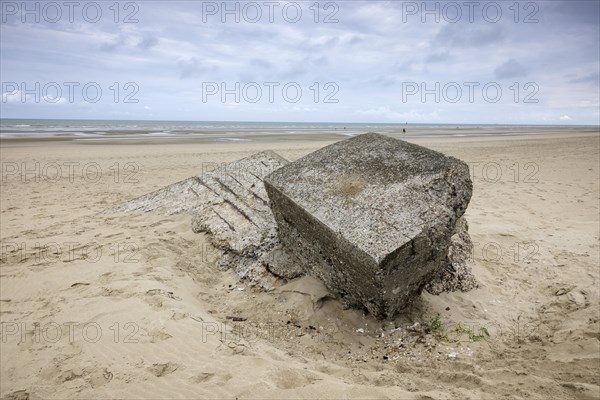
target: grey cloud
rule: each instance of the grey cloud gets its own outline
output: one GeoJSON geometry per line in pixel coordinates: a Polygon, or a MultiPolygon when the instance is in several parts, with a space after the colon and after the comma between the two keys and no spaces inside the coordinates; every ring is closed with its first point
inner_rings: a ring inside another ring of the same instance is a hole
{"type": "Polygon", "coordinates": [[[325,42],[321,43],[315,43],[308,40],[301,44],[299,47],[305,50],[313,52],[324,50],[330,50],[341,42],[338,36],[334,36],[329,38],[325,42]]]}
{"type": "Polygon", "coordinates": [[[392,76],[379,76],[372,80],[371,81],[372,83],[384,87],[394,86],[400,82],[398,79],[392,76]]]}
{"type": "Polygon", "coordinates": [[[116,51],[120,48],[124,47],[128,47],[133,48],[134,46],[140,49],[145,50],[149,49],[157,44],[158,44],[158,39],[153,36],[144,36],[134,45],[137,38],[123,34],[120,34],[113,40],[105,43],[100,46],[100,50],[111,53],[116,51]]]}
{"type": "Polygon", "coordinates": [[[138,48],[145,50],[149,49],[153,47],[157,44],[158,44],[158,40],[156,37],[152,36],[146,36],[142,38],[142,39],[137,45],[138,48]]]}
{"type": "Polygon", "coordinates": [[[256,67],[264,69],[271,69],[273,66],[274,65],[270,62],[266,60],[262,59],[252,58],[250,61],[250,65],[254,67],[256,67]]]}
{"type": "Polygon", "coordinates": [[[249,68],[240,75],[240,80],[244,82],[248,82],[256,80],[256,77],[265,74],[272,78],[274,75],[281,79],[296,79],[304,75],[309,71],[315,70],[313,67],[321,67],[327,65],[329,61],[326,56],[309,56],[296,60],[288,60],[280,65],[274,65],[271,61],[259,58],[251,58],[249,62],[249,68]],[[276,72],[272,71],[278,67],[276,72]]]}
{"type": "Polygon", "coordinates": [[[468,26],[461,24],[449,24],[442,28],[435,37],[434,42],[445,45],[451,45],[461,47],[481,47],[504,41],[505,36],[504,29],[499,25],[488,24],[481,26],[468,26]]]}
{"type": "Polygon", "coordinates": [[[429,63],[442,62],[451,59],[451,55],[446,51],[447,52],[437,53],[433,53],[429,55],[425,58],[425,61],[429,63]]]}
{"type": "Polygon", "coordinates": [[[351,38],[348,42],[349,45],[355,45],[361,42],[362,42],[363,39],[360,37],[355,35],[351,37],[351,38]]]}
{"type": "Polygon", "coordinates": [[[597,27],[600,22],[600,2],[593,0],[589,1],[585,0],[583,1],[570,1],[550,2],[551,11],[550,12],[563,21],[578,24],[591,24],[597,27]]]}
{"type": "Polygon", "coordinates": [[[298,78],[299,77],[306,74],[310,70],[314,70],[313,66],[321,67],[328,64],[328,59],[326,56],[312,57],[314,56],[305,57],[299,61],[295,61],[292,63],[293,65],[290,69],[280,75],[281,78],[286,79],[298,78]]]}
{"type": "Polygon", "coordinates": [[[249,68],[239,74],[239,81],[244,83],[255,82],[259,80],[258,76],[264,76],[265,71],[270,75],[274,67],[273,63],[264,59],[258,58],[251,58],[249,61],[249,68]]]}
{"type": "Polygon", "coordinates": [[[229,24],[217,24],[216,27],[210,25],[203,26],[203,29],[209,27],[213,29],[215,34],[214,39],[220,42],[234,42],[251,44],[252,43],[257,43],[272,40],[276,35],[273,34],[273,25],[269,26],[265,26],[258,24],[247,24],[242,23],[233,25],[229,24]],[[217,28],[222,25],[228,27],[228,29],[220,30],[217,28]]]}
{"type": "Polygon", "coordinates": [[[600,74],[599,72],[595,72],[588,75],[583,76],[573,79],[569,80],[569,83],[589,83],[597,85],[600,83],[600,74]]]}
{"type": "Polygon", "coordinates": [[[401,62],[397,62],[393,67],[393,71],[402,73],[409,72],[413,71],[413,66],[417,63],[413,60],[406,60],[408,61],[401,62]]]}
{"type": "Polygon", "coordinates": [[[241,84],[245,84],[259,81],[259,79],[255,76],[251,74],[245,73],[243,73],[238,76],[238,79],[241,84]]]}
{"type": "Polygon", "coordinates": [[[520,77],[528,75],[529,70],[527,67],[521,64],[517,61],[513,59],[510,59],[495,69],[494,72],[497,79],[503,79],[520,77]]]}
{"type": "Polygon", "coordinates": [[[217,69],[217,67],[204,64],[196,57],[192,57],[191,59],[181,60],[177,63],[180,70],[180,78],[185,79],[204,72],[213,71],[217,69]]]}
{"type": "Polygon", "coordinates": [[[284,79],[290,79],[297,78],[303,75],[307,72],[307,69],[301,64],[303,63],[299,63],[299,64],[294,66],[290,69],[284,73],[280,74],[280,77],[284,79]]]}
{"type": "Polygon", "coordinates": [[[306,61],[311,63],[314,65],[326,65],[328,62],[328,58],[325,56],[322,56],[318,57],[308,57],[306,60],[306,61]]]}
{"type": "Polygon", "coordinates": [[[99,47],[102,51],[111,53],[116,51],[117,49],[125,44],[126,40],[125,36],[124,35],[120,35],[112,41],[104,43],[99,47]]]}

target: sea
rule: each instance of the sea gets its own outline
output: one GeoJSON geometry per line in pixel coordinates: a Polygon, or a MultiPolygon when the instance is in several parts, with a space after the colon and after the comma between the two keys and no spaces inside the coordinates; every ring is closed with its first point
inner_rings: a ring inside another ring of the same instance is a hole
{"type": "Polygon", "coordinates": [[[448,137],[509,136],[532,135],[585,131],[598,132],[598,126],[568,125],[510,125],[488,124],[423,124],[401,123],[328,123],[296,122],[255,122],[233,121],[162,121],[140,120],[90,120],[68,119],[0,119],[0,139],[39,138],[51,138],[80,141],[147,140],[155,140],[200,139],[204,141],[226,141],[237,142],[275,139],[282,136],[292,138],[296,136],[353,136],[367,132],[376,132],[413,138],[448,137]]]}

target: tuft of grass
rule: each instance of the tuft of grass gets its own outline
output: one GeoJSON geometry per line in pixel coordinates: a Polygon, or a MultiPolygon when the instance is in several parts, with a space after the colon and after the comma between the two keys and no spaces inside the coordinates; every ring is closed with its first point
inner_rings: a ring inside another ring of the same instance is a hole
{"type": "Polygon", "coordinates": [[[430,321],[429,326],[429,331],[437,340],[442,341],[447,341],[448,337],[442,332],[444,332],[444,328],[443,323],[440,318],[438,314],[430,321]]]}
{"type": "Polygon", "coordinates": [[[489,333],[485,327],[479,328],[479,332],[477,333],[472,329],[463,327],[459,322],[459,326],[454,329],[454,333],[458,334],[457,342],[461,338],[459,337],[466,333],[471,341],[478,341],[490,336],[489,333]]]}
{"type": "MultiPolygon", "coordinates": [[[[469,339],[472,341],[479,341],[486,338],[491,336],[485,327],[480,327],[477,333],[473,329],[465,327],[459,322],[458,326],[451,331],[450,332],[456,335],[456,339],[452,341],[459,342],[462,335],[464,334],[468,335],[469,339]]],[[[443,322],[437,314],[430,322],[428,327],[428,331],[439,341],[451,341],[446,334],[443,332],[445,331],[443,322]]]]}

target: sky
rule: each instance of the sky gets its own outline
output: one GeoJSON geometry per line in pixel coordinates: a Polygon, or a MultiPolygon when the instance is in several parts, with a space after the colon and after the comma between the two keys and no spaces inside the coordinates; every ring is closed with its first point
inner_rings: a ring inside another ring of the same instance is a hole
{"type": "Polygon", "coordinates": [[[600,121],[600,1],[427,1],[299,1],[295,2],[275,1],[95,1],[1,1],[0,40],[1,118],[33,118],[227,121],[367,122],[371,123],[532,124],[598,125],[600,121]]]}

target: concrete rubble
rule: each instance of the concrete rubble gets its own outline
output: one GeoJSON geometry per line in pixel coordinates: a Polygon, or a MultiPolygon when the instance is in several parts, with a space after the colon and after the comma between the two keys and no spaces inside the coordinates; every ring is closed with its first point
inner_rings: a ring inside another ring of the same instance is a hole
{"type": "Polygon", "coordinates": [[[423,289],[435,294],[447,291],[470,290],[478,286],[470,270],[472,247],[466,221],[462,217],[471,196],[472,187],[467,166],[463,162],[417,145],[370,132],[330,145],[291,163],[272,151],[262,152],[190,178],[104,211],[108,214],[127,212],[158,212],[166,214],[186,213],[192,215],[192,229],[197,232],[207,232],[212,244],[224,252],[218,263],[221,269],[233,268],[241,279],[248,280],[267,290],[283,280],[307,274],[317,277],[348,306],[365,308],[379,318],[391,317],[404,308],[423,289]]]}
{"type": "Polygon", "coordinates": [[[262,180],[268,174],[290,162],[271,151],[266,151],[229,163],[221,164],[214,170],[202,173],[153,192],[103,211],[104,214],[139,212],[156,212],[168,215],[184,213],[192,215],[192,229],[196,232],[207,232],[212,245],[224,252],[218,263],[220,268],[224,270],[233,267],[241,279],[253,281],[265,288],[270,288],[279,276],[268,271],[268,259],[279,260],[278,266],[287,258],[277,250],[278,242],[275,223],[262,180]]]}
{"type": "Polygon", "coordinates": [[[304,261],[305,272],[321,279],[330,290],[339,295],[348,305],[367,308],[373,315],[383,318],[394,315],[406,306],[444,267],[447,261],[450,242],[457,221],[464,213],[471,197],[472,189],[468,166],[464,162],[423,147],[375,133],[368,133],[324,147],[269,174],[264,181],[278,227],[278,233],[284,249],[304,261]]]}

